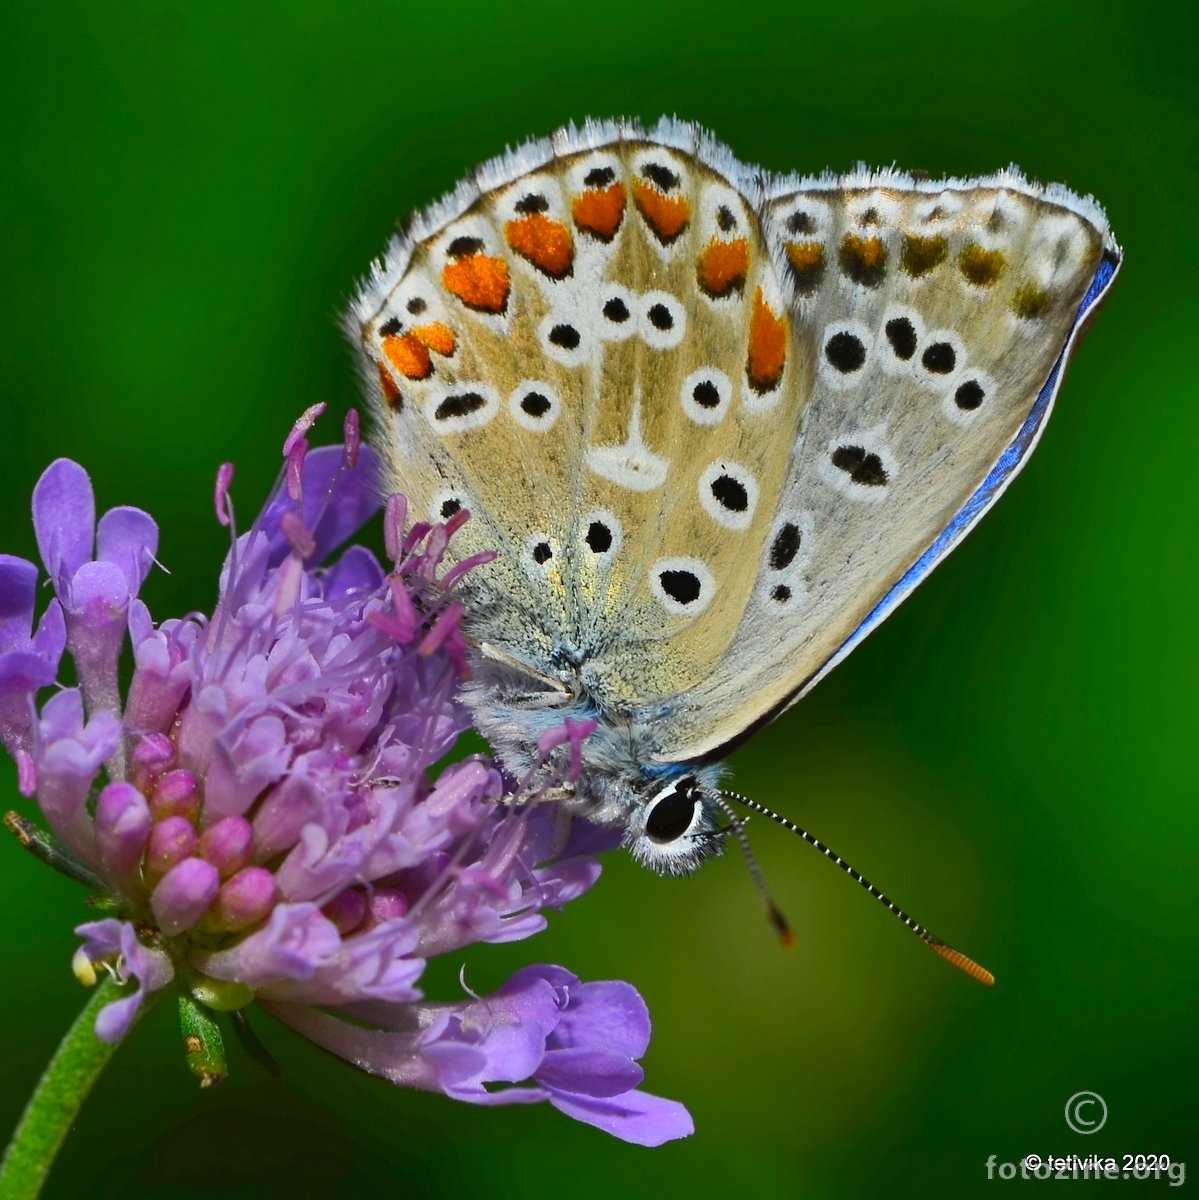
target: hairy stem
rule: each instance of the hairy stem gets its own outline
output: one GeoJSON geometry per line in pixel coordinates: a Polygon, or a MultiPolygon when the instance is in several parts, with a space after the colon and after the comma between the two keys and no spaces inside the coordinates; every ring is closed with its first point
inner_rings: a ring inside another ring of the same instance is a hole
{"type": "Polygon", "coordinates": [[[7,1200],[30,1200],[38,1196],[60,1148],[84,1101],[119,1043],[103,1043],[96,1038],[93,1027],[99,1009],[121,996],[122,988],[105,976],[59,1045],[28,1103],[0,1165],[0,1195],[7,1200]]]}

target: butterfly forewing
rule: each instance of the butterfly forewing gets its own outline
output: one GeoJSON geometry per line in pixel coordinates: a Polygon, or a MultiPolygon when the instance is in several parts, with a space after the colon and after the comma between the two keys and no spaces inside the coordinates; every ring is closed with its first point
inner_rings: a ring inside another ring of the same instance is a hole
{"type": "Polygon", "coordinates": [[[409,264],[384,296],[366,295],[358,306],[398,485],[425,516],[444,518],[447,505],[468,507],[475,518],[455,548],[459,556],[490,546],[503,550],[497,563],[467,578],[467,625],[473,635],[549,674],[564,662],[578,664],[588,691],[605,707],[626,709],[696,686],[727,649],[755,584],[752,564],[770,527],[805,393],[800,359],[792,353],[783,291],[763,236],[755,204],[709,163],[641,136],[554,158],[511,179],[483,172],[494,185],[407,249],[409,264]]]}

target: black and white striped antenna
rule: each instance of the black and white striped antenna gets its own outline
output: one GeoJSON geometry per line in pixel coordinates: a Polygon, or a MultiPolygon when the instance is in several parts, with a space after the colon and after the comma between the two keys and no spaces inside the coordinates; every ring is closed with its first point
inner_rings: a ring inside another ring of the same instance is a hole
{"type": "MultiPolygon", "coordinates": [[[[763,805],[738,793],[721,789],[715,794],[727,801],[732,801],[769,818],[798,836],[840,868],[884,906],[910,930],[937,954],[975,979],[989,986],[994,984],[994,975],[972,959],[940,940],[901,909],[861,874],[821,841],[796,824],[763,805]]],[[[769,908],[778,911],[768,899],[769,908]]]]}

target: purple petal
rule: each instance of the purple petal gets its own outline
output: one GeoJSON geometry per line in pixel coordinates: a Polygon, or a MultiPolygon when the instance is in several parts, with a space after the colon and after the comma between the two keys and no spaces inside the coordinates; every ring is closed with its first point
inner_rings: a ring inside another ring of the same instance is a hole
{"type": "Polygon", "coordinates": [[[297,487],[300,492],[299,515],[302,524],[314,538],[313,564],[319,563],[344,540],[363,526],[381,506],[378,460],[369,447],[363,446],[354,467],[346,466],[341,446],[323,446],[307,451],[305,441],[289,437],[288,470],[288,488],[273,497],[260,519],[260,526],[270,537],[270,563],[277,567],[290,548],[282,523],[284,513],[297,511],[294,497],[297,487]],[[299,478],[294,477],[299,465],[299,478]]]}
{"type": "Polygon", "coordinates": [[[134,651],[135,671],[129,688],[125,709],[125,720],[130,728],[143,731],[164,729],[175,718],[180,703],[192,682],[194,663],[191,657],[200,632],[198,625],[190,620],[167,620],[156,630],[148,609],[140,599],[133,599],[129,605],[128,628],[134,651]]]}
{"type": "Polygon", "coordinates": [[[94,963],[118,955],[115,967],[116,978],[121,984],[135,978],[139,985],[133,993],[105,1006],[97,1016],[94,1028],[98,1039],[105,1042],[116,1041],[126,1033],[134,1020],[146,994],[166,986],[174,976],[174,969],[170,959],[165,953],[141,945],[133,925],[112,919],[79,925],[74,932],[85,939],[82,949],[94,963]]]}
{"type": "Polygon", "coordinates": [[[585,892],[598,880],[602,870],[600,863],[590,857],[577,857],[556,862],[549,866],[533,872],[541,889],[539,900],[540,907],[559,909],[585,892]]]}
{"type": "Polygon", "coordinates": [[[271,714],[258,718],[236,732],[221,736],[216,743],[214,756],[207,774],[206,795],[206,810],[213,816],[242,815],[266,787],[280,779],[286,770],[292,755],[286,727],[281,719],[271,714]]]}
{"type": "Polygon", "coordinates": [[[304,496],[302,514],[306,525],[313,531],[317,544],[313,561],[320,562],[335,548],[364,525],[382,507],[378,460],[371,447],[363,445],[360,450],[356,464],[352,467],[345,466],[341,446],[324,446],[310,452],[305,462],[303,476],[304,496]]]}
{"type": "MultiPolygon", "coordinates": [[[[260,1000],[261,1006],[313,1042],[364,1071],[387,1079],[397,1085],[429,1091],[440,1091],[437,1065],[421,1054],[421,1042],[426,1035],[423,1031],[389,1032],[365,1028],[326,1014],[307,1005],[281,1003],[267,998],[260,1000]]],[[[474,1061],[482,1056],[466,1046],[465,1052],[474,1061]]]]}
{"type": "Polygon", "coordinates": [[[536,1071],[536,1080],[551,1090],[603,1098],[619,1096],[638,1087],[644,1078],[644,1072],[632,1059],[618,1052],[610,1053],[600,1050],[583,1049],[579,1050],[551,1050],[536,1071]]]}
{"type": "Polygon", "coordinates": [[[112,756],[120,741],[120,723],[111,712],[101,711],[84,724],[82,699],[77,689],[68,689],[51,697],[43,707],[37,733],[36,760],[39,804],[52,829],[77,855],[89,863],[94,861],[93,827],[85,807],[91,785],[103,762],[112,756]]]}
{"type": "Polygon", "coordinates": [[[621,1054],[630,1058],[638,1058],[645,1053],[650,1037],[650,1022],[647,1005],[633,986],[622,981],[603,981],[580,984],[570,989],[569,1000],[553,1038],[554,1047],[601,1050],[621,1054]]]}
{"type": "Polygon", "coordinates": [[[56,599],[49,604],[40,621],[32,642],[32,651],[53,667],[56,674],[59,661],[65,649],[67,639],[65,617],[60,602],[56,599]]]}
{"type": "Polygon", "coordinates": [[[97,560],[111,563],[119,568],[127,582],[129,595],[136,595],[151,567],[158,545],[158,528],[153,519],[139,508],[122,506],[109,510],[100,518],[97,528],[97,560]]]}
{"type": "Polygon", "coordinates": [[[193,959],[200,969],[218,979],[245,982],[257,988],[289,979],[302,980],[311,978],[318,968],[332,960],[341,947],[341,938],[335,926],[312,904],[280,904],[274,908],[267,926],[245,938],[233,948],[209,954],[197,954],[193,959]]]}
{"type": "Polygon", "coordinates": [[[424,970],[425,960],[416,956],[417,932],[402,921],[394,921],[343,940],[341,948],[307,978],[282,980],[260,986],[260,995],[275,1001],[336,1006],[360,1000],[379,1000],[397,1004],[417,999],[419,994],[413,986],[424,970]]]}
{"type": "Polygon", "coordinates": [[[326,572],[323,578],[323,593],[330,601],[338,601],[355,592],[374,592],[384,580],[384,574],[374,555],[364,547],[355,545],[350,547],[326,572]]]}
{"type": "Polygon", "coordinates": [[[69,612],[78,615],[88,629],[109,630],[115,625],[117,636],[123,639],[124,629],[130,596],[127,578],[117,565],[105,562],[84,562],[71,578],[69,599],[63,598],[69,612]]]}
{"type": "MultiPolygon", "coordinates": [[[[345,838],[331,837],[330,832],[312,821],[301,828],[294,846],[278,870],[281,893],[291,900],[319,900],[362,877],[361,867],[369,850],[369,830],[362,829],[345,838]]],[[[318,810],[314,804],[309,811],[315,816],[318,810]]]]}
{"type": "Polygon", "coordinates": [[[27,748],[34,717],[32,698],[37,691],[55,681],[67,638],[61,605],[55,599],[47,609],[34,636],[30,636],[35,600],[37,568],[26,560],[0,554],[0,740],[12,752],[27,748]]]}
{"type": "Polygon", "coordinates": [[[552,988],[542,980],[529,978],[521,989],[458,1005],[407,1005],[409,1028],[393,1032],[366,1028],[295,1005],[279,1005],[267,996],[266,1007],[310,1039],[366,1071],[405,1086],[438,1091],[468,1102],[490,1106],[544,1100],[548,1094],[541,1088],[514,1088],[489,1092],[484,1084],[527,1080],[542,1060],[547,1034],[557,1019],[557,1002],[552,988]]]}
{"type": "Polygon", "coordinates": [[[85,923],[76,927],[74,932],[84,940],[82,948],[90,960],[94,962],[120,952],[122,932],[126,924],[114,918],[107,918],[94,922],[85,923]]]}
{"type": "Polygon", "coordinates": [[[597,1128],[629,1143],[651,1147],[694,1134],[694,1122],[684,1106],[678,1102],[637,1091],[609,1099],[600,1099],[556,1093],[549,1095],[549,1101],[554,1107],[566,1115],[597,1128]]]}
{"type": "Polygon", "coordinates": [[[61,599],[67,580],[85,563],[92,559],[95,530],[94,496],[89,477],[80,465],[68,459],[58,459],[45,470],[35,486],[33,496],[33,520],[39,551],[61,599]]]}
{"type": "Polygon", "coordinates": [[[28,647],[32,628],[38,570],[32,562],[10,555],[0,555],[0,654],[28,647]]]}

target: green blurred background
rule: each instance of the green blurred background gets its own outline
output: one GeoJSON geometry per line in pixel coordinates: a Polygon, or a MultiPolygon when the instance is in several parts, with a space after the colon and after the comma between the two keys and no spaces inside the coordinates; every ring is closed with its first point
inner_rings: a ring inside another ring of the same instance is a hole
{"type": "MultiPolygon", "coordinates": [[[[33,557],[27,497],[49,459],[70,454],[91,469],[101,505],[137,503],[161,521],[164,564],[145,593],[158,618],[209,606],[225,541],[209,503],[215,465],[235,458],[240,510],[252,513],[269,484],[289,421],[316,399],[341,414],[357,397],[334,317],[398,217],[442,194],[472,165],[510,143],[589,114],[683,115],[707,124],[744,159],[775,169],[847,168],[857,160],[971,175],[1013,162],[1103,199],[1128,264],[1078,356],[1039,452],[1005,500],[915,598],[807,700],[735,756],[736,786],[809,826],[919,918],[996,971],[991,992],[941,964],[836,871],[796,841],[755,821],[761,865],[799,934],[793,955],[777,949],[735,854],[682,883],[655,879],[612,855],[601,883],[531,943],[468,953],[469,982],[485,991],[526,961],[559,961],[586,978],[628,978],[647,996],[655,1022],[646,1086],[690,1105],[696,1137],[653,1151],[623,1146],[544,1107],[485,1110],[398,1091],[325,1058],[279,1027],[261,1029],[286,1071],[277,1082],[240,1057],[226,1086],[201,1095],[185,1071],[167,1006],[138,1028],[94,1093],[51,1181],[50,1196],[521,1196],[958,1196],[1033,1186],[986,1181],[987,1155],[1165,1153],[1199,1167],[1197,1128],[1195,654],[1196,532],[1199,98],[1186,5],[1086,2],[657,4],[616,0],[602,7],[493,3],[10,4],[0,51],[0,238],[5,465],[0,481],[5,550],[33,557]],[[1104,1096],[1111,1116],[1098,1136],[1072,1135],[1062,1119],[1067,1097],[1086,1088],[1104,1096]]],[[[0,845],[7,929],[0,985],[0,1126],[7,1127],[83,997],[69,972],[80,894],[10,845],[0,845]]],[[[457,996],[457,960],[430,974],[437,995],[457,996]]]]}

